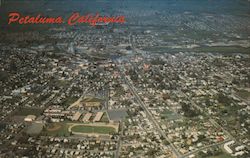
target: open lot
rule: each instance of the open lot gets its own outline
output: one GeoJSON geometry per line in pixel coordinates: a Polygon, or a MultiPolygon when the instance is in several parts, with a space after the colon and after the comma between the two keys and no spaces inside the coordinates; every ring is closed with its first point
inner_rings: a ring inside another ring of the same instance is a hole
{"type": "Polygon", "coordinates": [[[165,110],[161,113],[161,117],[162,119],[173,120],[180,119],[178,118],[182,117],[177,114],[167,109],[165,110]]]}
{"type": "Polygon", "coordinates": [[[123,119],[128,116],[127,111],[126,109],[116,109],[114,110],[108,110],[108,114],[111,120],[119,121],[123,119]]]}
{"type": "Polygon", "coordinates": [[[82,96],[78,99],[74,99],[74,102],[67,108],[69,109],[75,107],[77,107],[83,104],[87,104],[89,106],[99,106],[103,100],[99,98],[95,97],[85,96],[86,97],[82,96]]]}

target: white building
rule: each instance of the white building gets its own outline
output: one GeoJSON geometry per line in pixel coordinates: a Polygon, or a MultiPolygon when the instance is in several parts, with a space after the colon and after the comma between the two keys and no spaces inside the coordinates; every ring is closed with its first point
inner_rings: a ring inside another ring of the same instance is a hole
{"type": "Polygon", "coordinates": [[[35,120],[36,118],[36,116],[34,115],[29,115],[25,117],[24,121],[29,122],[31,122],[35,120]]]}
{"type": "Polygon", "coordinates": [[[233,152],[231,148],[229,146],[235,143],[235,141],[231,141],[229,142],[228,142],[224,144],[224,148],[228,153],[232,154],[233,152]]]}

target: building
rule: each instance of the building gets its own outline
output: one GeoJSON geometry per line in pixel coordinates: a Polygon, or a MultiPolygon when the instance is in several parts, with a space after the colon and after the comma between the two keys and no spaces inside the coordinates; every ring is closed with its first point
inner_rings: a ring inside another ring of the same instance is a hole
{"type": "Polygon", "coordinates": [[[240,152],[236,152],[233,156],[241,156],[246,152],[242,151],[238,151],[240,152]]]}
{"type": "Polygon", "coordinates": [[[100,121],[104,113],[102,112],[98,112],[93,120],[93,122],[97,122],[100,121]]]}
{"type": "Polygon", "coordinates": [[[229,146],[235,143],[235,141],[231,141],[224,144],[224,149],[230,154],[234,153],[233,152],[231,148],[229,146]]]}
{"type": "Polygon", "coordinates": [[[72,121],[76,121],[79,120],[79,119],[81,115],[81,113],[79,112],[77,112],[73,115],[72,120],[72,121]]]}
{"type": "Polygon", "coordinates": [[[35,120],[36,118],[36,116],[34,115],[29,115],[25,117],[24,120],[24,121],[29,122],[31,122],[35,120]]]}
{"type": "Polygon", "coordinates": [[[85,106],[89,108],[90,107],[100,107],[101,105],[101,103],[99,102],[87,102],[86,101],[85,106]]]}
{"type": "Polygon", "coordinates": [[[46,123],[46,119],[45,116],[41,115],[43,116],[36,117],[38,118],[35,120],[35,123],[46,123]]]}
{"type": "Polygon", "coordinates": [[[89,113],[85,114],[85,115],[82,121],[85,122],[89,122],[90,119],[92,115],[92,113],[89,113]]]}
{"type": "Polygon", "coordinates": [[[239,145],[241,146],[238,146],[234,149],[237,151],[243,150],[245,147],[244,145],[239,145]]]}

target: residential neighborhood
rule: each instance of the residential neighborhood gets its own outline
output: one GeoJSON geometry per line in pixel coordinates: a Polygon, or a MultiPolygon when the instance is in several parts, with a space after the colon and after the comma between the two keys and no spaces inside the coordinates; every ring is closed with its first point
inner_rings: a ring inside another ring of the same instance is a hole
{"type": "Polygon", "coordinates": [[[140,0],[131,1],[127,0],[89,1],[27,1],[22,2],[2,0],[0,4],[0,158],[57,158],[61,157],[70,158],[223,158],[250,158],[250,150],[250,38],[249,1],[228,0],[216,1],[157,1],[147,0],[147,4],[140,0]],[[25,14],[58,15],[66,16],[73,11],[89,12],[83,8],[92,8],[104,15],[123,15],[127,18],[125,24],[99,24],[95,26],[83,25],[70,26],[64,25],[3,25],[8,20],[1,20],[8,13],[12,11],[14,4],[18,5],[17,10],[25,14]]]}

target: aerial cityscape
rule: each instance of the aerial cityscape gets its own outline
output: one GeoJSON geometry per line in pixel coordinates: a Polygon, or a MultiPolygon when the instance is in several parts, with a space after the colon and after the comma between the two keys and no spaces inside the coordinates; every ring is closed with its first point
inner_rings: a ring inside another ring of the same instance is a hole
{"type": "Polygon", "coordinates": [[[218,1],[206,0],[95,0],[35,0],[0,0],[0,7],[0,158],[142,158],[250,158],[250,0],[222,0],[218,1]],[[76,11],[84,15],[90,13],[108,16],[124,16],[127,20],[123,23],[97,23],[93,26],[88,24],[78,24],[71,26],[64,24],[30,24],[24,25],[14,24],[8,25],[8,15],[12,12],[18,12],[24,15],[62,16],[67,17],[76,11]]]}

